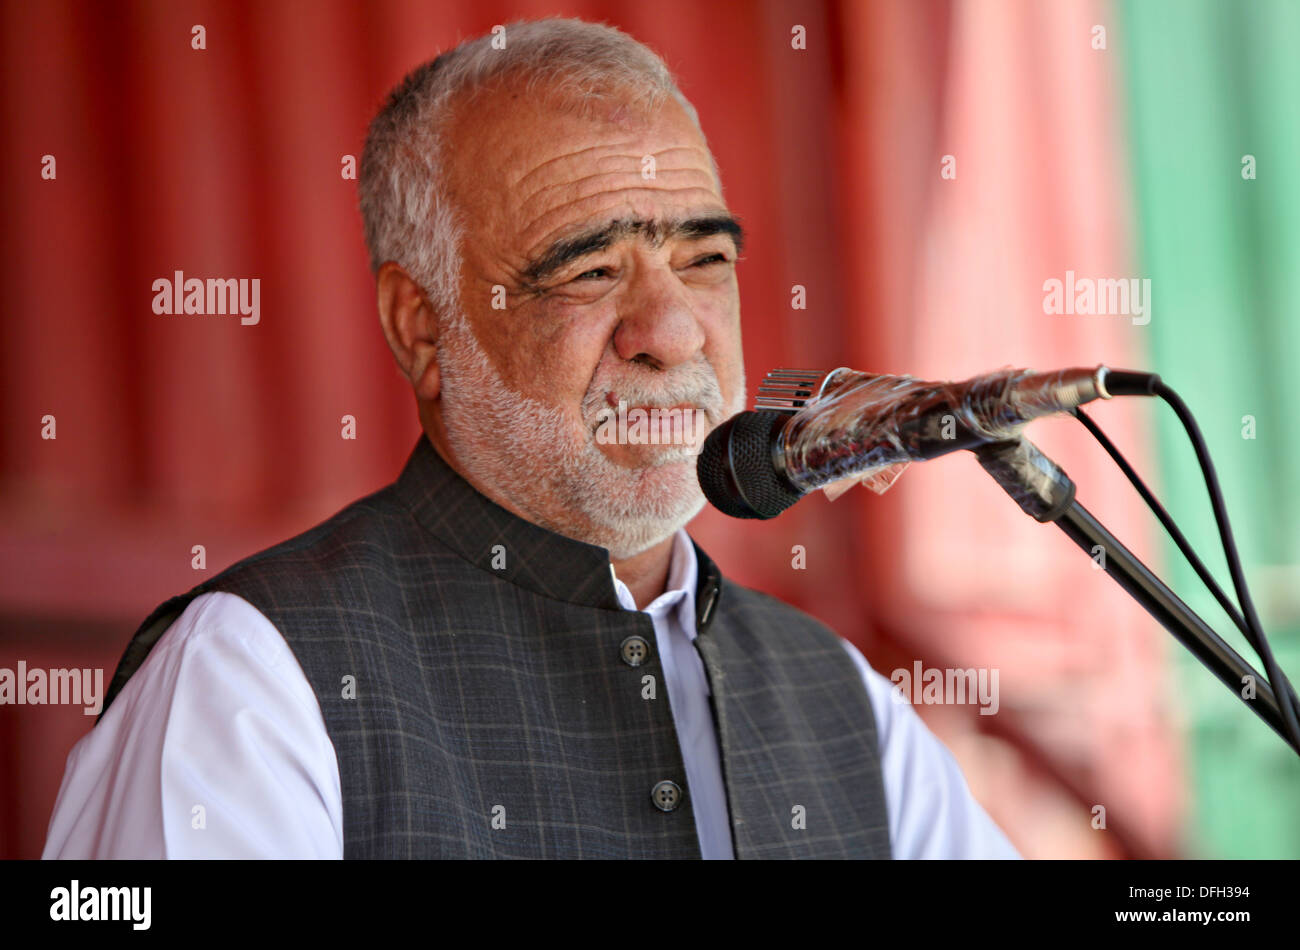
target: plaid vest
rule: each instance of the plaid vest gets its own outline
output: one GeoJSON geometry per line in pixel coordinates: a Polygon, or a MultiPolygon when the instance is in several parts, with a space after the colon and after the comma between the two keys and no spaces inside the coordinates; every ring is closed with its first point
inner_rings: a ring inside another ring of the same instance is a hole
{"type": "MultiPolygon", "coordinates": [[[[566,538],[513,515],[477,492],[445,463],[422,434],[397,482],[353,503],[310,531],[246,559],[162,605],[143,623],[127,647],[106,694],[105,710],[169,625],[195,596],[211,590],[236,593],[262,612],[285,638],[316,694],[340,770],[345,858],[699,858],[700,852],[683,762],[650,616],[620,608],[605,549],[566,538]],[[624,647],[635,636],[646,646],[624,647]]],[[[698,546],[697,645],[708,676],[736,858],[890,857],[888,824],[873,713],[861,678],[833,632],[801,611],[724,579],[698,546]]]]}

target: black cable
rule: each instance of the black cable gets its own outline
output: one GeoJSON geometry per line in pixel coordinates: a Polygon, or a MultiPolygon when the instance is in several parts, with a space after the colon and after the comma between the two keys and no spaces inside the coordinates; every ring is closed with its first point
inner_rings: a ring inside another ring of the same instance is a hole
{"type": "Polygon", "coordinates": [[[1225,612],[1255,650],[1259,649],[1253,632],[1234,603],[1230,600],[1166,510],[1111,441],[1089,416],[1077,407],[1072,412],[1112,458],[1159,520],[1197,574],[1213,594],[1225,612]]]}
{"type": "MultiPolygon", "coordinates": [[[[1163,526],[1194,570],[1247,641],[1263,657],[1263,650],[1254,631],[1199,557],[1167,511],[1105,433],[1081,408],[1076,407],[1072,412],[1094,437],[1122,471],[1163,526]]],[[[1287,688],[1292,706],[1300,712],[1300,699],[1288,681],[1287,688]]],[[[1271,683],[1275,690],[1277,684],[1271,683]]]]}
{"type": "Polygon", "coordinates": [[[1263,660],[1269,682],[1276,696],[1286,730],[1293,744],[1300,746],[1300,701],[1291,684],[1277,664],[1250,597],[1216,473],[1203,437],[1188,407],[1175,392],[1162,382],[1157,382],[1151,391],[1169,403],[1183,425],[1193,446],[1204,477],[1241,610],[1236,609],[1163,507],[1132,468],[1095,423],[1076,407],[1074,413],[1114,460],[1160,521],[1203,582],[1263,660]]]}
{"type": "Polygon", "coordinates": [[[1190,410],[1176,392],[1161,381],[1152,390],[1170,405],[1182,423],[1193,445],[1206,482],[1237,598],[1245,619],[1258,638],[1257,650],[1264,661],[1267,675],[1275,693],[1289,733],[1293,739],[1300,738],[1300,725],[1297,721],[1297,711],[1293,702],[1294,694],[1289,682],[1278,666],[1268,643],[1247,586],[1229,521],[1225,503],[1207,446],[1190,410]]]}

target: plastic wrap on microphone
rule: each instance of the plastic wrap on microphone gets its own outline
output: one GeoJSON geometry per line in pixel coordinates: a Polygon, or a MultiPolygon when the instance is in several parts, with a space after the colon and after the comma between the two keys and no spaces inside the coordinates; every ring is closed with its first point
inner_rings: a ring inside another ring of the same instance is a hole
{"type": "Polygon", "coordinates": [[[1044,374],[1010,367],[961,382],[929,382],[909,376],[870,374],[844,369],[835,371],[823,384],[820,396],[794,415],[782,435],[785,475],[802,491],[822,490],[832,500],[859,483],[880,494],[889,489],[911,462],[924,460],[974,445],[1017,438],[1021,427],[1030,419],[1071,408],[1080,401],[1071,397],[1074,382],[1083,378],[1079,369],[1044,374]]]}

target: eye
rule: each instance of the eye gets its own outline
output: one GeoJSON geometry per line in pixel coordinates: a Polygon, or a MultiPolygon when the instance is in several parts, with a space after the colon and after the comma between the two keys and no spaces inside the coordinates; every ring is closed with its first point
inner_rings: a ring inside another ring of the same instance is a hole
{"type": "Polygon", "coordinates": [[[725,254],[719,253],[714,253],[694,262],[691,266],[704,266],[717,263],[729,263],[728,259],[725,254]]]}
{"type": "Polygon", "coordinates": [[[608,267],[600,267],[589,270],[578,275],[574,278],[575,280],[594,279],[600,279],[610,276],[608,267]]]}

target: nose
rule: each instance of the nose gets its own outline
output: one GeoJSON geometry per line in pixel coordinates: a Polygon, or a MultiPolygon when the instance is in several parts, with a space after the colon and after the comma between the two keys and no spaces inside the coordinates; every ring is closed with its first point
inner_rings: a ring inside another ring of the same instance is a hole
{"type": "Polygon", "coordinates": [[[638,362],[663,370],[692,360],[703,350],[705,334],[692,306],[688,291],[669,267],[663,265],[639,269],[633,280],[633,285],[619,303],[619,321],[614,334],[614,347],[618,356],[625,361],[638,362]]]}

